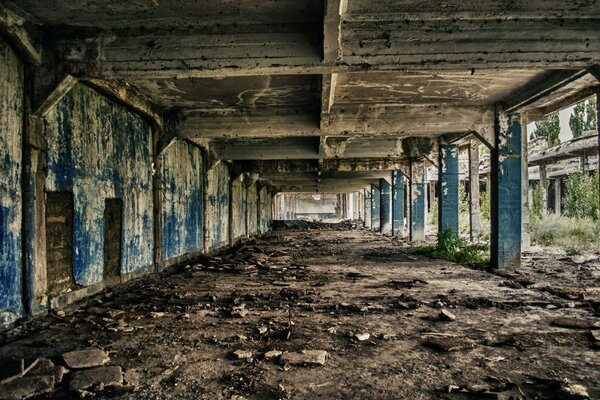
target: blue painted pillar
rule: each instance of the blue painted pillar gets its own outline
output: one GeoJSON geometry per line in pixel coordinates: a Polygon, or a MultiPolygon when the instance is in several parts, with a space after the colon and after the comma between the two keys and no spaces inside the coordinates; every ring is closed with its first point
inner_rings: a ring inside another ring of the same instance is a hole
{"type": "Polygon", "coordinates": [[[380,196],[381,198],[380,190],[375,184],[371,184],[371,229],[376,231],[380,231],[380,196]]]}
{"type": "Polygon", "coordinates": [[[411,159],[410,162],[410,180],[411,184],[410,199],[410,241],[412,242],[425,240],[425,197],[426,193],[425,180],[425,171],[424,162],[411,159]]]}
{"type": "Polygon", "coordinates": [[[496,116],[495,133],[495,147],[491,152],[491,266],[497,268],[518,267],[520,263],[522,234],[521,229],[521,186],[522,178],[521,167],[521,140],[522,132],[521,128],[520,115],[508,115],[499,112],[496,116]]]}
{"type": "Polygon", "coordinates": [[[381,233],[387,234],[391,234],[391,219],[392,215],[391,205],[392,201],[391,190],[391,184],[385,179],[380,179],[380,229],[381,233]]]}
{"type": "Polygon", "coordinates": [[[404,228],[404,177],[400,171],[393,171],[392,176],[392,236],[402,236],[404,228]]]}
{"type": "Polygon", "coordinates": [[[371,207],[372,209],[371,200],[371,194],[370,190],[364,189],[363,194],[364,192],[364,219],[365,227],[370,228],[371,228],[371,207]]]}
{"type": "Polygon", "coordinates": [[[457,144],[439,144],[438,191],[439,195],[438,216],[439,223],[438,234],[447,229],[452,229],[455,233],[459,234],[459,148],[457,144]]]}

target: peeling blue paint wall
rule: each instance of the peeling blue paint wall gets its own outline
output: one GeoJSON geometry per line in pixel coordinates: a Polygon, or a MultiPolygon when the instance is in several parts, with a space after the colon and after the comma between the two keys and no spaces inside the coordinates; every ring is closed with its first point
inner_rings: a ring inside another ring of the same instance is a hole
{"type": "Polygon", "coordinates": [[[491,155],[491,229],[491,263],[493,267],[502,268],[516,267],[520,266],[522,232],[521,227],[522,223],[521,216],[521,184],[522,180],[521,145],[522,128],[519,115],[506,116],[501,114],[496,121],[496,146],[491,155]]]}
{"type": "Polygon", "coordinates": [[[23,117],[24,73],[22,65],[15,52],[0,38],[0,313],[5,312],[12,314],[7,320],[11,320],[23,314],[22,291],[22,194],[21,190],[23,117]]]}
{"type": "Polygon", "coordinates": [[[202,252],[204,246],[203,229],[203,162],[201,149],[191,144],[181,140],[177,140],[167,148],[161,156],[162,206],[162,255],[165,260],[188,253],[202,252]]]}
{"type": "Polygon", "coordinates": [[[254,183],[247,186],[247,204],[248,226],[248,234],[252,235],[258,232],[258,198],[257,185],[258,184],[254,183]]]}
{"type": "Polygon", "coordinates": [[[394,171],[392,181],[392,234],[395,236],[403,234],[404,222],[404,177],[400,171],[394,171]]]}
{"type": "Polygon", "coordinates": [[[231,230],[232,228],[231,236],[233,241],[234,241],[246,236],[246,196],[247,194],[243,180],[243,175],[241,175],[231,183],[231,208],[232,212],[231,217],[231,230]]]}
{"type": "Polygon", "coordinates": [[[452,229],[455,233],[459,234],[459,148],[457,144],[439,145],[439,177],[438,181],[439,203],[439,231],[440,233],[447,229],[452,229]]]}
{"type": "Polygon", "coordinates": [[[104,215],[105,198],[121,198],[123,202],[123,223],[121,265],[121,274],[128,274],[153,267],[153,203],[151,167],[151,130],[149,124],[141,117],[115,102],[104,97],[84,85],[76,85],[46,117],[46,131],[47,167],[46,190],[51,191],[69,191],[73,193],[74,209],[73,273],[77,284],[87,286],[103,280],[104,215]]]}
{"type": "Polygon", "coordinates": [[[207,173],[207,205],[206,226],[208,237],[208,245],[210,249],[221,247],[229,243],[229,203],[230,197],[229,188],[230,184],[229,179],[229,168],[224,162],[217,162],[207,173]]]}

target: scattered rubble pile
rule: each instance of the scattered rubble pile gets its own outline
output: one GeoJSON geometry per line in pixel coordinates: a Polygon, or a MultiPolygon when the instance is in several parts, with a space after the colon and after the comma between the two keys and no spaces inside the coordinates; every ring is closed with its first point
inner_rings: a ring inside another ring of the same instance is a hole
{"type": "Polygon", "coordinates": [[[296,230],[355,230],[362,226],[362,222],[358,220],[346,220],[338,222],[324,222],[316,221],[294,220],[274,220],[272,223],[275,230],[291,229],[296,230]]]}
{"type": "Polygon", "coordinates": [[[311,231],[286,229],[237,245],[217,255],[200,257],[194,262],[114,288],[69,309],[22,324],[0,334],[0,399],[95,397],[105,399],[309,399],[332,398],[365,399],[589,399],[600,398],[600,309],[600,261],[597,257],[581,263],[540,254],[527,256],[520,270],[488,271],[412,256],[383,238],[363,230],[316,229],[311,231]]]}

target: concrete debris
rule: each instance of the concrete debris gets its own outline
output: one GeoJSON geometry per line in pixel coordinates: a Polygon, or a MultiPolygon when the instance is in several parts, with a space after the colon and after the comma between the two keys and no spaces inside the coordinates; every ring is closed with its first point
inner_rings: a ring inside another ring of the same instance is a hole
{"type": "Polygon", "coordinates": [[[55,379],[53,375],[48,375],[44,376],[24,376],[4,384],[0,385],[0,400],[9,400],[26,399],[46,393],[52,392],[55,384],[55,379]]]}
{"type": "Polygon", "coordinates": [[[267,361],[268,360],[274,359],[279,357],[284,353],[281,351],[275,350],[271,350],[264,353],[264,357],[267,361]]]}
{"type": "Polygon", "coordinates": [[[600,330],[591,330],[590,332],[592,339],[596,342],[600,342],[600,330]]]}
{"type": "Polygon", "coordinates": [[[18,320],[18,316],[15,314],[11,312],[7,311],[1,311],[0,314],[0,329],[6,329],[10,327],[18,320]]]}
{"type": "Polygon", "coordinates": [[[439,314],[438,317],[440,320],[445,321],[454,321],[456,320],[456,316],[452,313],[445,309],[442,309],[439,314]]]}
{"type": "Polygon", "coordinates": [[[328,352],[321,350],[304,350],[301,352],[284,352],[281,356],[281,361],[283,364],[296,365],[318,365],[322,366],[325,365],[326,359],[328,352]]]}
{"type": "Polygon", "coordinates": [[[71,391],[79,391],[86,390],[91,388],[98,387],[101,389],[106,386],[122,385],[123,381],[123,376],[121,367],[117,366],[103,366],[74,372],[71,378],[69,387],[71,391]]]}
{"type": "Polygon", "coordinates": [[[359,341],[365,341],[370,339],[370,334],[368,333],[358,333],[360,334],[355,334],[354,337],[356,339],[359,341]]]}
{"type": "Polygon", "coordinates": [[[240,304],[242,305],[232,307],[231,311],[231,315],[232,317],[243,318],[247,315],[249,311],[245,308],[245,304],[240,304]]]}
{"type": "Polygon", "coordinates": [[[72,369],[80,369],[100,366],[106,364],[110,359],[107,353],[100,349],[91,348],[82,350],[73,351],[63,354],[62,357],[67,366],[72,369]]]}
{"type": "Polygon", "coordinates": [[[232,354],[235,359],[243,360],[244,359],[252,359],[253,357],[253,352],[249,350],[237,350],[232,353],[232,354]]]}
{"type": "Polygon", "coordinates": [[[572,318],[559,318],[552,321],[552,325],[559,327],[567,328],[580,329],[600,329],[600,325],[591,321],[582,319],[572,318]]]}
{"type": "Polygon", "coordinates": [[[263,325],[262,325],[257,328],[257,332],[261,335],[263,335],[267,333],[268,331],[268,327],[263,325]]]}
{"type": "Polygon", "coordinates": [[[473,340],[466,338],[453,337],[445,336],[433,336],[425,339],[423,343],[427,346],[440,351],[449,352],[470,349],[474,348],[475,343],[473,340]]]}

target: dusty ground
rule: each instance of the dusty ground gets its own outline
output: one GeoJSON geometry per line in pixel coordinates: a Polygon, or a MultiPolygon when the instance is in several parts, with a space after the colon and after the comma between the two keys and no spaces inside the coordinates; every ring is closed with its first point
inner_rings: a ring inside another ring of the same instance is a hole
{"type": "MultiPolygon", "coordinates": [[[[309,231],[279,231],[218,259],[206,259],[174,274],[150,277],[117,288],[66,312],[65,317],[54,316],[31,322],[3,335],[0,357],[48,357],[59,366],[63,352],[93,347],[108,351],[111,365],[123,367],[124,386],[97,388],[80,394],[102,398],[147,399],[179,398],[186,399],[468,399],[488,398],[509,399],[550,399],[587,398],[600,399],[600,350],[591,337],[591,327],[569,328],[555,326],[557,317],[577,318],[585,325],[600,322],[600,260],[551,259],[541,254],[526,254],[523,269],[497,274],[406,254],[404,244],[394,245],[390,240],[366,231],[313,230],[309,231]],[[324,350],[329,354],[324,366],[289,365],[276,358],[265,361],[263,354],[270,350],[294,352],[305,350],[324,350]],[[252,359],[236,360],[233,351],[251,350],[252,359]],[[455,315],[456,321],[443,321],[438,317],[442,308],[455,315]],[[428,343],[463,347],[454,351],[438,350],[428,343]],[[370,333],[368,340],[359,341],[353,334],[370,333]]],[[[68,391],[70,372],[47,398],[67,398],[77,395],[68,391]]]]}

